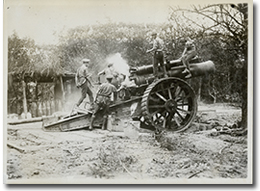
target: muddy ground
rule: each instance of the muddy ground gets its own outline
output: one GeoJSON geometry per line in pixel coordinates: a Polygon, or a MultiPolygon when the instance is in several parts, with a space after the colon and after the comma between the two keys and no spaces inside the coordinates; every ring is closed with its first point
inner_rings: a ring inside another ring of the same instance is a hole
{"type": "Polygon", "coordinates": [[[220,178],[243,179],[248,177],[248,140],[246,135],[242,136],[236,136],[225,134],[215,134],[222,128],[233,124],[240,120],[241,113],[239,108],[223,105],[204,105],[200,106],[197,118],[190,128],[184,132],[171,134],[171,143],[156,139],[152,131],[136,129],[126,129],[122,132],[114,132],[98,129],[91,131],[85,129],[69,132],[45,132],[41,129],[42,123],[40,122],[15,125],[8,125],[7,129],[6,166],[6,179],[11,181],[28,180],[48,180],[50,184],[52,180],[60,179],[64,182],[70,182],[83,181],[83,183],[92,183],[86,180],[92,178],[95,180],[116,180],[114,183],[123,183],[117,180],[122,179],[137,180],[154,180],[149,183],[156,183],[156,180],[175,180],[186,179],[205,178],[212,180],[220,178]]]}

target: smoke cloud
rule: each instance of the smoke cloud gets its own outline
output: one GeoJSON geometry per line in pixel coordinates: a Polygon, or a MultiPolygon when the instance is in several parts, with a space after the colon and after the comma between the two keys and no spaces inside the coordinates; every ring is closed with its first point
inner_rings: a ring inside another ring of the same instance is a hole
{"type": "Polygon", "coordinates": [[[131,83],[129,79],[129,74],[130,76],[129,70],[130,68],[125,59],[123,59],[120,53],[115,53],[117,54],[114,54],[110,56],[106,59],[106,62],[111,63],[113,63],[113,66],[115,70],[116,71],[120,74],[124,74],[126,78],[125,79],[123,82],[124,85],[129,86],[131,85],[131,83]]]}
{"type": "Polygon", "coordinates": [[[113,63],[114,69],[119,73],[123,74],[127,76],[129,76],[129,66],[126,61],[127,60],[123,59],[120,53],[116,53],[116,54],[110,56],[105,60],[109,63],[113,63]]]}

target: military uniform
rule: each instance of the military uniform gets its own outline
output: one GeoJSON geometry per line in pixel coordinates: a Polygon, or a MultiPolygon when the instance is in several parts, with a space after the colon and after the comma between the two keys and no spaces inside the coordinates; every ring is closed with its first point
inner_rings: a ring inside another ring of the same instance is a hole
{"type": "MultiPolygon", "coordinates": [[[[104,112],[104,116],[103,114],[104,121],[102,127],[102,129],[105,129],[107,118],[109,110],[109,105],[114,101],[112,98],[112,94],[114,94],[114,99],[116,99],[117,90],[115,86],[109,82],[105,82],[107,83],[103,83],[99,88],[97,92],[96,98],[94,104],[94,108],[92,116],[91,124],[90,129],[93,129],[93,123],[97,112],[102,109],[104,112]]],[[[112,76],[107,76],[107,79],[111,79],[112,81],[112,76]]]]}
{"type": "MultiPolygon", "coordinates": [[[[81,97],[76,105],[77,106],[79,107],[80,105],[86,97],[87,94],[91,103],[92,104],[93,104],[94,98],[93,99],[93,94],[89,86],[91,85],[91,84],[88,78],[89,76],[89,72],[87,67],[83,64],[82,66],[78,68],[75,78],[76,84],[76,86],[81,88],[81,97]]],[[[90,61],[85,59],[83,62],[88,62],[90,61]]]]}
{"type": "Polygon", "coordinates": [[[194,45],[193,41],[189,40],[185,43],[185,49],[182,56],[181,60],[182,60],[184,67],[185,65],[185,71],[184,69],[183,73],[187,73],[189,74],[185,77],[187,78],[191,77],[190,68],[189,62],[192,58],[196,56],[197,52],[196,51],[195,43],[194,45]]]}
{"type": "Polygon", "coordinates": [[[100,84],[100,75],[105,75],[106,77],[108,76],[112,76],[113,78],[112,77],[112,82],[111,82],[117,89],[119,86],[118,78],[119,74],[113,67],[113,64],[108,64],[108,68],[105,69],[98,73],[98,80],[100,84]]]}
{"type": "Polygon", "coordinates": [[[153,43],[153,48],[147,51],[148,53],[153,51],[154,52],[153,61],[153,72],[155,77],[158,78],[158,75],[159,65],[160,63],[160,67],[166,76],[166,70],[164,64],[165,56],[164,49],[165,49],[163,40],[158,37],[157,35],[158,34],[154,32],[153,31],[152,36],[154,36],[153,43]]]}
{"type": "Polygon", "coordinates": [[[102,84],[99,88],[94,104],[94,109],[93,114],[96,114],[101,108],[106,111],[104,112],[107,113],[108,111],[109,105],[113,102],[112,97],[111,97],[113,93],[116,93],[117,91],[116,87],[112,84],[107,82],[107,83],[102,84]]]}

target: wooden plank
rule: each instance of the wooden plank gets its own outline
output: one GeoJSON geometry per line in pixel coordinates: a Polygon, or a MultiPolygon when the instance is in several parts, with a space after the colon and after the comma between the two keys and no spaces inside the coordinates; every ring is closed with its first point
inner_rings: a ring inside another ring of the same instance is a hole
{"type": "Polygon", "coordinates": [[[92,111],[80,108],[74,108],[73,111],[75,111],[79,113],[90,114],[91,113],[92,115],[92,111]]]}
{"type": "Polygon", "coordinates": [[[40,122],[43,120],[42,117],[36,117],[38,118],[24,119],[12,121],[9,121],[8,124],[13,125],[21,124],[25,123],[29,123],[40,122]]]}
{"type": "Polygon", "coordinates": [[[27,152],[26,151],[26,150],[12,143],[7,143],[7,146],[11,148],[15,149],[20,152],[23,153],[27,152]]]}
{"type": "MultiPolygon", "coordinates": [[[[91,111],[82,109],[80,108],[75,108],[74,111],[80,113],[79,115],[68,117],[53,123],[43,125],[43,130],[46,131],[60,131],[64,132],[73,130],[82,129],[88,127],[89,127],[91,119],[92,113],[91,111]]],[[[137,102],[141,100],[142,98],[143,97],[139,96],[132,99],[117,103],[110,106],[111,112],[116,111],[114,110],[122,111],[119,109],[124,108],[130,108],[130,106],[133,102],[137,102]]],[[[99,111],[94,122],[94,126],[100,126],[100,124],[102,124],[103,119],[103,115],[102,111],[99,111]]]]}
{"type": "Polygon", "coordinates": [[[205,109],[203,110],[199,110],[196,112],[216,112],[216,110],[209,109],[205,109]]]}

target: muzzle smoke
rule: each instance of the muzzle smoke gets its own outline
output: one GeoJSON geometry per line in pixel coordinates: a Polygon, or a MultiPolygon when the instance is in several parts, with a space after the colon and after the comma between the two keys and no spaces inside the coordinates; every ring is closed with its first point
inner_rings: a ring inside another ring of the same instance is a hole
{"type": "Polygon", "coordinates": [[[108,63],[113,63],[114,68],[118,73],[123,74],[127,76],[129,76],[129,66],[126,61],[126,60],[123,59],[120,53],[117,53],[113,55],[108,57],[106,60],[108,63]]]}
{"type": "MultiPolygon", "coordinates": [[[[125,59],[123,59],[120,53],[116,53],[116,54],[110,56],[105,60],[109,63],[113,63],[113,66],[115,70],[116,71],[120,74],[126,75],[125,76],[125,78],[122,83],[126,86],[130,86],[131,82],[130,83],[129,77],[130,73],[129,72],[129,68],[130,68],[125,59]]],[[[121,78],[123,77],[121,76],[120,76],[121,78]]]]}

